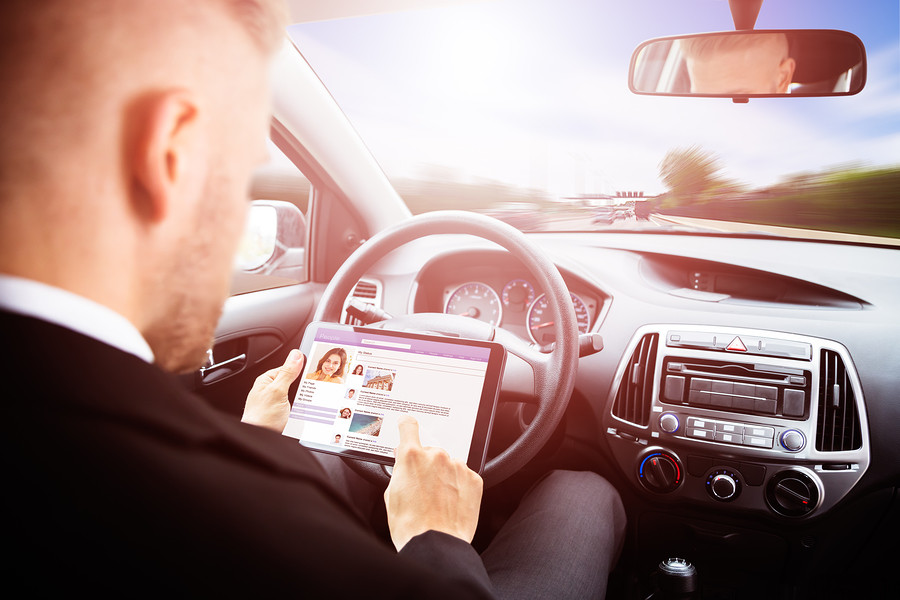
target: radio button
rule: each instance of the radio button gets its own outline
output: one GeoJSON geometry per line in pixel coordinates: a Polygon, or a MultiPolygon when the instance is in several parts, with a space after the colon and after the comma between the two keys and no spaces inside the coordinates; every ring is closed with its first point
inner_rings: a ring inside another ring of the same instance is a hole
{"type": "Polygon", "coordinates": [[[719,394],[714,392],[710,392],[710,405],[713,406],[725,408],[733,408],[733,403],[734,397],[730,394],[719,394]]]}
{"type": "Polygon", "coordinates": [[[732,444],[743,444],[743,438],[742,434],[726,433],[718,431],[715,434],[715,440],[719,442],[727,443],[732,444]]]}
{"type": "Polygon", "coordinates": [[[745,433],[743,425],[733,423],[729,423],[717,422],[715,426],[717,432],[733,433],[734,434],[742,435],[745,433]]]}
{"type": "Polygon", "coordinates": [[[689,417],[688,420],[687,425],[689,428],[704,429],[714,431],[715,429],[715,421],[707,420],[694,417],[689,417]]]}
{"type": "Polygon", "coordinates": [[[766,414],[776,414],[777,410],[777,401],[773,399],[771,400],[769,399],[757,398],[755,402],[755,411],[766,414]]]}
{"type": "Polygon", "coordinates": [[[771,386],[757,385],[755,395],[760,398],[775,400],[777,399],[778,389],[777,387],[771,386]]]}
{"type": "Polygon", "coordinates": [[[811,360],[812,354],[812,348],[810,344],[770,338],[754,338],[742,337],[748,348],[748,353],[759,355],[777,357],[783,357],[795,359],[811,360]]]}
{"type": "Polygon", "coordinates": [[[773,437],[761,437],[744,434],[743,439],[743,445],[747,446],[770,449],[773,448],[773,437]]]}
{"type": "Polygon", "coordinates": [[[689,402],[694,405],[707,406],[710,404],[710,392],[706,391],[691,390],[689,394],[689,402]]]}
{"type": "Polygon", "coordinates": [[[715,435],[715,431],[704,429],[688,429],[687,433],[688,437],[700,439],[713,439],[715,435]]]}
{"type": "Polygon", "coordinates": [[[714,393],[731,395],[734,391],[734,384],[729,381],[719,381],[715,380],[711,382],[711,387],[710,391],[714,393]]]}
{"type": "Polygon", "coordinates": [[[774,427],[752,426],[745,426],[744,431],[744,436],[762,437],[766,437],[770,439],[774,437],[774,427]]]}
{"type": "Polygon", "coordinates": [[[673,402],[681,403],[682,401],[685,383],[685,377],[681,376],[667,375],[665,379],[664,399],[673,402]]]}
{"type": "Polygon", "coordinates": [[[804,415],[805,409],[805,393],[801,390],[786,389],[784,393],[783,412],[784,416],[801,417],[804,415]]]}
{"type": "Polygon", "coordinates": [[[733,390],[734,395],[738,396],[757,397],[756,388],[757,386],[750,384],[739,383],[735,383],[733,390]]]}
{"type": "Polygon", "coordinates": [[[742,396],[733,396],[733,408],[740,410],[748,411],[752,411],[756,410],[756,404],[757,398],[742,396]]]}
{"type": "Polygon", "coordinates": [[[712,386],[713,381],[708,379],[696,378],[692,378],[690,388],[693,391],[710,391],[712,386]]]}
{"type": "Polygon", "coordinates": [[[674,331],[668,333],[667,346],[672,347],[693,347],[705,349],[711,349],[715,348],[716,335],[710,333],[683,331],[674,331]]]}

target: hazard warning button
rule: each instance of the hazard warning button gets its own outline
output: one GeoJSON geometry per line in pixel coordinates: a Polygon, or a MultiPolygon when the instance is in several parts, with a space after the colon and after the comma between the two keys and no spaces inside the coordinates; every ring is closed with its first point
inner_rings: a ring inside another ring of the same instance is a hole
{"type": "Polygon", "coordinates": [[[725,350],[731,351],[746,352],[747,348],[743,342],[737,335],[728,345],[725,350]]]}

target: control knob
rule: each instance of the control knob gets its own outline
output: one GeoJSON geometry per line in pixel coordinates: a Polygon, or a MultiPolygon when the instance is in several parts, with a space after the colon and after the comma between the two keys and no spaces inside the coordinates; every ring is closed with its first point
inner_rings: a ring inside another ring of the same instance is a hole
{"type": "Polygon", "coordinates": [[[766,489],[766,500],[772,510],[781,515],[791,517],[800,517],[805,516],[815,510],[818,505],[819,499],[818,487],[812,477],[800,471],[789,469],[778,473],[769,480],[766,489]]]}
{"type": "Polygon", "coordinates": [[[737,474],[731,471],[724,469],[718,469],[709,475],[707,479],[707,490],[711,497],[720,501],[727,502],[735,499],[740,492],[740,480],[737,474]]]}
{"type": "Polygon", "coordinates": [[[682,481],[683,471],[680,463],[675,455],[662,451],[656,451],[645,456],[638,465],[638,478],[642,485],[648,490],[659,493],[667,493],[673,491],[679,487],[682,481]]]}
{"type": "Polygon", "coordinates": [[[659,416],[659,425],[661,430],[667,433],[673,433],[677,431],[680,425],[678,417],[672,413],[665,413],[659,416]]]}
{"type": "Polygon", "coordinates": [[[780,437],[780,442],[783,448],[791,452],[798,452],[804,448],[806,441],[802,432],[796,429],[789,429],[784,431],[780,437]]]}

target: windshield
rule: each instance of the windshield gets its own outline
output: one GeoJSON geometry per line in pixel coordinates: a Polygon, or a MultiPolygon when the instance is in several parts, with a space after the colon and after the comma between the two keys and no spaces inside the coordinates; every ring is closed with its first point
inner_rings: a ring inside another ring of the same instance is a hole
{"type": "Polygon", "coordinates": [[[900,238],[900,10],[896,0],[873,0],[857,4],[842,0],[766,0],[756,23],[756,29],[814,28],[847,30],[859,36],[867,48],[868,82],[861,94],[846,97],[755,99],[744,105],[714,98],[661,98],[634,95],[628,91],[628,69],[632,50],[647,38],[685,33],[734,29],[726,0],[599,2],[595,0],[512,0],[480,2],[296,25],[289,33],[339,103],[414,213],[451,208],[484,211],[526,230],[646,230],[692,228],[705,231],[822,237],[823,231],[900,238]]]}

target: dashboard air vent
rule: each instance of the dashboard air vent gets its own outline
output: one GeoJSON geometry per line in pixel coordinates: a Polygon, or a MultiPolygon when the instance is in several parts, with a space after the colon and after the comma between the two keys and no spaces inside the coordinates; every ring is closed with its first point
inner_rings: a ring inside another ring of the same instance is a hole
{"type": "Polygon", "coordinates": [[[862,445],[861,428],[854,393],[847,375],[846,368],[839,354],[833,351],[823,349],[821,355],[820,381],[818,397],[818,415],[815,447],[818,451],[831,452],[858,450],[862,445]]]}
{"type": "Polygon", "coordinates": [[[361,279],[356,285],[351,297],[370,300],[374,300],[377,295],[377,286],[373,283],[361,279]]]}
{"type": "Polygon", "coordinates": [[[659,334],[647,334],[641,339],[629,360],[619,387],[613,409],[614,416],[625,421],[642,426],[649,425],[655,371],[656,357],[659,334]]]}
{"type": "Polygon", "coordinates": [[[380,292],[379,285],[374,281],[362,279],[356,284],[345,304],[343,315],[343,323],[351,325],[364,325],[360,320],[350,316],[346,311],[346,306],[349,301],[353,299],[380,307],[380,292]]]}

